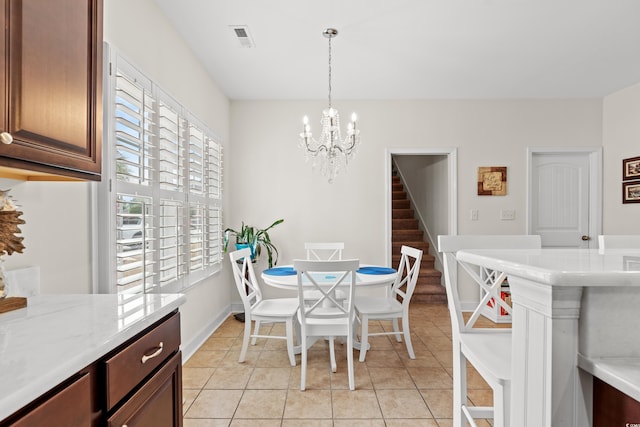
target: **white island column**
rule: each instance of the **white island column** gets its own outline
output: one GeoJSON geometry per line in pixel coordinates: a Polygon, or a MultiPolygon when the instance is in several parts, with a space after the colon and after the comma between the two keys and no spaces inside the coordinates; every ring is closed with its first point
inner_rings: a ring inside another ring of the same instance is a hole
{"type": "Polygon", "coordinates": [[[519,332],[513,334],[512,373],[512,396],[511,425],[525,427],[554,426],[581,427],[589,425],[587,408],[577,366],[580,307],[582,287],[554,287],[513,276],[509,277],[513,306],[513,330],[519,332]]]}

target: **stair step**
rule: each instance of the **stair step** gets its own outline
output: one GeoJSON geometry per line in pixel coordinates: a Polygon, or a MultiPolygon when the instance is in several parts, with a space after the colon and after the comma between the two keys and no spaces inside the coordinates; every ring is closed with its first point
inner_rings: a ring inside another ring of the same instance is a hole
{"type": "Polygon", "coordinates": [[[423,294],[413,295],[410,304],[434,304],[447,305],[447,299],[446,294],[423,294]]]}
{"type": "Polygon", "coordinates": [[[401,240],[406,241],[419,241],[423,240],[423,232],[420,230],[392,230],[392,242],[396,242],[401,240]]]}
{"type": "Polygon", "coordinates": [[[411,229],[415,230],[418,229],[418,220],[414,218],[405,218],[397,219],[393,218],[392,221],[392,230],[404,230],[411,229]]]}
{"type": "Polygon", "coordinates": [[[410,201],[407,199],[403,200],[392,200],[392,209],[410,209],[410,201]]]}
{"type": "MultiPolygon", "coordinates": [[[[429,254],[423,250],[423,254],[421,264],[421,275],[423,270],[424,269],[434,269],[435,257],[429,254]]],[[[392,255],[392,265],[397,268],[399,266],[401,255],[398,251],[398,253],[392,255]]]]}
{"type": "Polygon", "coordinates": [[[408,209],[404,208],[402,209],[392,209],[392,219],[414,218],[414,213],[412,209],[408,209]]]}
{"type": "Polygon", "coordinates": [[[392,191],[404,191],[404,187],[401,182],[393,182],[392,185],[392,191]]]}
{"type": "Polygon", "coordinates": [[[392,193],[392,200],[408,200],[407,198],[407,194],[404,190],[398,191],[393,190],[392,193]]]}

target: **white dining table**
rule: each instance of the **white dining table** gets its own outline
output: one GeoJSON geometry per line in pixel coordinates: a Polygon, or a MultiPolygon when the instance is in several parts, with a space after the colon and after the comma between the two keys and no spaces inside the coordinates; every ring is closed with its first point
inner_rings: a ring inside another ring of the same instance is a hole
{"type": "MultiPolygon", "coordinates": [[[[390,285],[395,281],[397,274],[395,269],[382,266],[363,264],[356,274],[356,292],[360,289],[367,287],[372,287],[390,285]]],[[[297,275],[292,265],[286,265],[265,270],[262,272],[261,277],[267,285],[282,289],[297,290],[297,275]]],[[[318,277],[319,281],[320,285],[323,277],[318,277]]]]}
{"type": "MultiPolygon", "coordinates": [[[[396,280],[397,274],[397,270],[388,267],[366,264],[362,264],[356,274],[356,293],[360,290],[367,288],[385,286],[390,286],[396,280]]],[[[286,265],[264,270],[260,276],[267,285],[282,289],[292,290],[297,292],[297,274],[292,265],[286,265]]],[[[322,284],[322,276],[314,276],[314,280],[320,285],[322,284]]],[[[354,349],[360,349],[360,341],[354,340],[354,349]]],[[[326,281],[330,281],[333,277],[329,277],[326,281]]],[[[299,353],[299,349],[296,349],[296,353],[299,353]]],[[[310,345],[314,344],[311,341],[310,345]]]]}
{"type": "MultiPolygon", "coordinates": [[[[512,297],[512,356],[511,427],[582,427],[591,426],[592,396],[592,373],[579,368],[579,360],[585,360],[597,365],[608,360],[640,360],[640,330],[637,326],[640,303],[640,250],[545,249],[532,250],[463,250],[456,253],[459,262],[507,273],[512,297]]],[[[640,389],[640,384],[631,384],[636,390],[640,389]]]]}

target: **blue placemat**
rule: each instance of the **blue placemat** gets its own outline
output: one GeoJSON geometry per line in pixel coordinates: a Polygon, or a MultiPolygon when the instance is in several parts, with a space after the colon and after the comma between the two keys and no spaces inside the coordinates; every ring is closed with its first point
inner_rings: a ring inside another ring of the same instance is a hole
{"type": "Polygon", "coordinates": [[[264,274],[275,276],[286,276],[295,275],[297,274],[296,270],[291,267],[275,267],[265,270],[264,269],[264,274]]]}
{"type": "Polygon", "coordinates": [[[396,273],[396,270],[392,268],[373,266],[365,266],[365,267],[358,268],[357,273],[374,275],[383,275],[396,273]]]}

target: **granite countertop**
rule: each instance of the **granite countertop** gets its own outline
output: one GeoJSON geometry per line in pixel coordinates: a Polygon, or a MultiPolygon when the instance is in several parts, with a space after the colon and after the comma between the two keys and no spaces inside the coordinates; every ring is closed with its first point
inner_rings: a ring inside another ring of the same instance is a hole
{"type": "Polygon", "coordinates": [[[5,418],[134,336],[177,308],[187,300],[183,294],[145,294],[141,295],[85,294],[81,295],[43,295],[30,297],[26,308],[0,314],[0,420],[5,418]]]}

